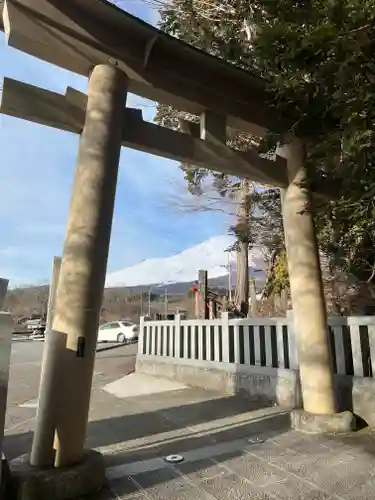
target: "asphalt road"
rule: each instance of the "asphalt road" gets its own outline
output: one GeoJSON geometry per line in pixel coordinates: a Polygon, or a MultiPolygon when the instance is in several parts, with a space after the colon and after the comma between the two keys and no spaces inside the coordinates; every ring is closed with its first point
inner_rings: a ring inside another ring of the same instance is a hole
{"type": "MultiPolygon", "coordinates": [[[[44,346],[44,342],[36,341],[14,341],[12,345],[11,365],[10,370],[6,422],[5,429],[7,433],[14,433],[26,423],[35,417],[42,359],[44,346]]],[[[97,353],[95,366],[94,381],[94,386],[96,378],[105,381],[110,381],[121,377],[134,370],[137,348],[137,344],[133,344],[126,346],[120,346],[113,349],[97,353]]]]}

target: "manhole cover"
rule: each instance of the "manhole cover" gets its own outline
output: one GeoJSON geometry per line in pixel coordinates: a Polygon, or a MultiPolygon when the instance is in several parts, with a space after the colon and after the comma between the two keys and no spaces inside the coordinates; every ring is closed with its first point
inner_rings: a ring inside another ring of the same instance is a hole
{"type": "Polygon", "coordinates": [[[174,454],[173,455],[169,455],[164,458],[164,460],[168,463],[179,463],[183,461],[184,461],[184,457],[182,455],[174,454]]]}

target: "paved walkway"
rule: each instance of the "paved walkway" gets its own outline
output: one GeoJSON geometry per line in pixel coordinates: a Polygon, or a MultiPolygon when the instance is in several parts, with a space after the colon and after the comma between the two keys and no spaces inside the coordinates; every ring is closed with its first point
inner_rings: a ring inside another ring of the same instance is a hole
{"type": "MultiPolygon", "coordinates": [[[[87,446],[99,448],[106,455],[108,486],[91,500],[194,500],[246,500],[288,500],[373,500],[375,496],[375,436],[365,430],[350,436],[322,437],[308,436],[289,431],[289,415],[276,407],[263,407],[247,400],[189,388],[177,383],[131,374],[118,380],[97,373],[94,384],[87,446]],[[184,460],[180,463],[172,465],[165,462],[165,456],[180,453],[184,460]]],[[[21,433],[7,436],[7,448],[22,452],[30,437],[30,430],[23,429],[21,433]]]]}

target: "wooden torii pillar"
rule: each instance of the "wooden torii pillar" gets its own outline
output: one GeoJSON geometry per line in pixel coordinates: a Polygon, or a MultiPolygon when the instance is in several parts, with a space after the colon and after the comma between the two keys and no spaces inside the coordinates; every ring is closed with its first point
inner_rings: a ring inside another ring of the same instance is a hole
{"type": "Polygon", "coordinates": [[[299,368],[304,410],[291,412],[292,424],[296,429],[312,433],[331,432],[349,432],[354,424],[354,417],[350,411],[338,412],[336,404],[333,369],[328,334],[327,316],[321,271],[311,203],[311,196],[306,173],[306,154],[304,144],[296,137],[288,136],[277,152],[286,159],[289,179],[288,187],[281,192],[283,219],[293,309],[294,329],[298,350],[299,368]]]}

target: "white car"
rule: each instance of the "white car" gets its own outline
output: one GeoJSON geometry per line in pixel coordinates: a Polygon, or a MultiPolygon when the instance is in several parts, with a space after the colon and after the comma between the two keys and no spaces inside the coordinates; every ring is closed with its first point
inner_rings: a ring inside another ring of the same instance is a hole
{"type": "Polygon", "coordinates": [[[98,333],[98,342],[110,342],[129,343],[138,340],[139,330],[137,325],[129,321],[124,321],[115,321],[106,323],[100,326],[98,333]]]}

